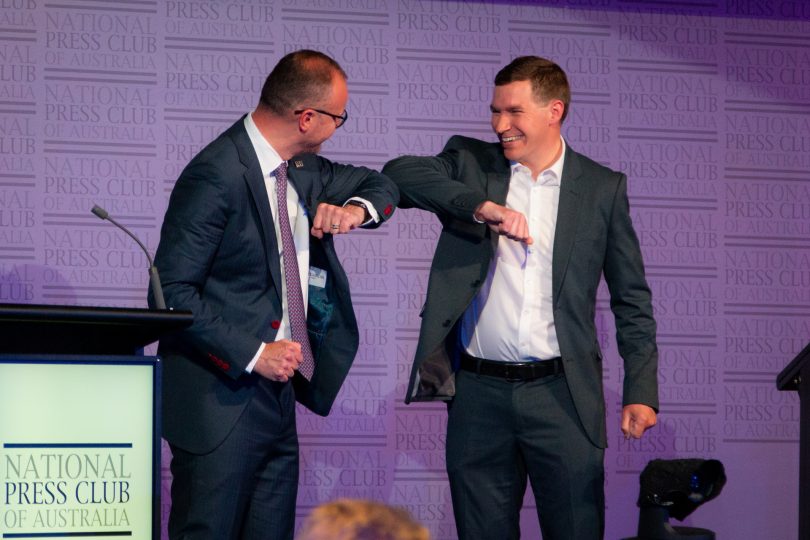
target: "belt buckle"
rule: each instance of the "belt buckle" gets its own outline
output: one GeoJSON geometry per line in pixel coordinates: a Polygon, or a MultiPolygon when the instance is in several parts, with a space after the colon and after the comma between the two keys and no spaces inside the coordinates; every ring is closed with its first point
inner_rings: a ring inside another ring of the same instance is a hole
{"type": "Polygon", "coordinates": [[[503,366],[504,370],[504,379],[508,382],[519,382],[524,379],[518,375],[518,370],[514,366],[509,363],[507,363],[503,366]]]}

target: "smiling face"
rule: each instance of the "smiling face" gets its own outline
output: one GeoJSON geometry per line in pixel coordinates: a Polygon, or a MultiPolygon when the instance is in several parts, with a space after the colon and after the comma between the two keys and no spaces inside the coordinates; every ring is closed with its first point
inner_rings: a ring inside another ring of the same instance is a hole
{"type": "Polygon", "coordinates": [[[560,137],[560,122],[565,105],[559,99],[551,99],[544,103],[539,102],[533,93],[530,81],[525,80],[495,86],[491,107],[491,124],[501,143],[507,159],[518,162],[529,168],[535,177],[556,158],[561,148],[560,137]]]}

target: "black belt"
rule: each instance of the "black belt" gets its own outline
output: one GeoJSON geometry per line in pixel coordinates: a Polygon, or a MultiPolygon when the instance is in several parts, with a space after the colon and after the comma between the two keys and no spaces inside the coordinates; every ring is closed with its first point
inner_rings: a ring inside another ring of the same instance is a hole
{"type": "Polygon", "coordinates": [[[496,361],[478,358],[462,352],[460,367],[465,370],[488,376],[498,377],[511,381],[525,381],[562,373],[563,369],[562,358],[556,357],[551,359],[532,362],[510,362],[496,361]]]}

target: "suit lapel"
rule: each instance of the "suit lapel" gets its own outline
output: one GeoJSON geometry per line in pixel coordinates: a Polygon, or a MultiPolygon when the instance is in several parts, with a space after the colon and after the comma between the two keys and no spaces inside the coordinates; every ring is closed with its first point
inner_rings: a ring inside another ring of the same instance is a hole
{"type": "Polygon", "coordinates": [[[299,199],[305,210],[311,226],[314,216],[312,210],[314,205],[318,204],[317,196],[320,193],[315,193],[316,177],[316,173],[310,160],[295,157],[289,161],[288,177],[295,190],[298,195],[299,199]]]}
{"type": "MultiPolygon", "coordinates": [[[[509,183],[511,175],[511,171],[508,160],[503,157],[502,153],[499,153],[493,157],[496,172],[486,172],[486,189],[487,199],[499,205],[505,206],[509,187],[509,183]]],[[[490,234],[493,252],[495,252],[500,236],[499,234],[490,234]]]]}
{"type": "Polygon", "coordinates": [[[262,235],[262,241],[265,251],[268,271],[272,279],[279,302],[281,302],[281,285],[282,281],[280,265],[279,248],[276,238],[276,233],[265,182],[257,156],[241,120],[239,127],[232,137],[239,154],[240,160],[245,167],[244,178],[258,212],[262,235]]]}
{"type": "Polygon", "coordinates": [[[505,205],[511,172],[509,161],[504,156],[500,144],[490,144],[488,152],[488,159],[492,164],[492,168],[487,168],[486,177],[486,191],[488,200],[500,205],[505,205]]]}
{"type": "Polygon", "coordinates": [[[560,196],[553,248],[552,263],[552,280],[553,302],[555,306],[558,299],[565,274],[567,270],[574,242],[576,236],[581,196],[581,188],[578,180],[582,173],[582,169],[577,154],[567,146],[563,172],[560,187],[560,196]]]}

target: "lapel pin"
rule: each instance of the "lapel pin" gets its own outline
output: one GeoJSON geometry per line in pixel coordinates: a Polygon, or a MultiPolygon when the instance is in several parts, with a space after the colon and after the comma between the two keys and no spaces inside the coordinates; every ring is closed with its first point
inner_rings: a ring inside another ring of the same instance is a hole
{"type": "Polygon", "coordinates": [[[303,161],[297,160],[294,163],[295,167],[297,168],[301,168],[304,166],[303,161]]]}

